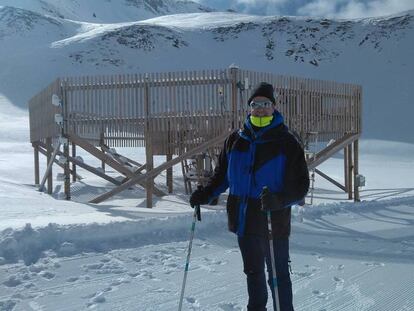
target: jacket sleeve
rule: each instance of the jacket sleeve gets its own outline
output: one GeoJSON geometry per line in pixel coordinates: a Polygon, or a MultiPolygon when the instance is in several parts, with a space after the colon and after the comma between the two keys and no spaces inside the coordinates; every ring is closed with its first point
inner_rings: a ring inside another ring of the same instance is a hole
{"type": "Polygon", "coordinates": [[[209,198],[209,202],[214,199],[218,197],[221,193],[225,192],[229,186],[227,175],[228,161],[227,155],[229,148],[229,142],[233,134],[225,140],[223,148],[219,154],[218,163],[215,168],[213,175],[209,180],[205,188],[209,198]]]}
{"type": "Polygon", "coordinates": [[[284,206],[290,206],[294,204],[298,204],[302,202],[307,193],[309,189],[309,173],[303,150],[299,143],[292,136],[292,142],[289,147],[287,157],[286,169],[285,174],[285,181],[284,185],[283,198],[284,206]]]}

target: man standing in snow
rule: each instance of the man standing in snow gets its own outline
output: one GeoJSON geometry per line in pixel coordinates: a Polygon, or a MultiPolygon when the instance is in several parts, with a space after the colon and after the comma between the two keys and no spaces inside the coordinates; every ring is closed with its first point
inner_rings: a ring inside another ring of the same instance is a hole
{"type": "MultiPolygon", "coordinates": [[[[256,87],[248,101],[250,112],[246,119],[243,129],[233,131],[226,140],[213,175],[206,186],[193,192],[190,199],[191,206],[207,204],[229,188],[227,204],[228,224],[229,230],[237,234],[246,276],[249,299],[247,309],[258,311],[266,310],[268,297],[265,272],[265,261],[269,275],[269,285],[272,289],[272,279],[270,250],[268,236],[266,214],[268,210],[272,211],[273,240],[279,299],[281,311],[293,311],[292,296],[292,285],[289,273],[289,243],[291,212],[291,206],[303,200],[309,188],[309,175],[303,150],[296,139],[284,124],[282,115],[275,109],[276,105],[273,86],[263,81],[256,87]],[[271,191],[262,191],[265,186],[271,191]]],[[[275,298],[272,290],[273,304],[275,309],[275,298]]]]}

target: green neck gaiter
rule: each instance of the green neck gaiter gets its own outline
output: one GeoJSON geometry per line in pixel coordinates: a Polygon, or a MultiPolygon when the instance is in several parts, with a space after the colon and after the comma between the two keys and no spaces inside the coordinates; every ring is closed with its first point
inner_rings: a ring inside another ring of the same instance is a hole
{"type": "Polygon", "coordinates": [[[251,115],[250,118],[250,120],[251,124],[257,127],[263,127],[267,126],[271,123],[273,119],[273,115],[269,116],[259,117],[251,115]]]}

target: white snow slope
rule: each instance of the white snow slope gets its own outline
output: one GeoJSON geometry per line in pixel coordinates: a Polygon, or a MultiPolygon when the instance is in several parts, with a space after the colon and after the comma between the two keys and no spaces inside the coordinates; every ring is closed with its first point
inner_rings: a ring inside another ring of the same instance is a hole
{"type": "MultiPolygon", "coordinates": [[[[410,119],[413,111],[408,99],[412,92],[413,52],[412,11],[392,18],[350,21],[305,20],[296,18],[259,17],[220,13],[179,15],[123,24],[93,24],[57,18],[9,7],[2,7],[0,14],[0,311],[53,310],[177,310],[192,216],[180,178],[181,168],[174,168],[174,194],[155,199],[153,209],[146,209],[145,192],[137,186],[99,205],[87,204],[88,200],[113,187],[79,168],[82,179],[71,185],[73,201],[64,201],[62,193],[61,169],[54,168],[54,187],[52,196],[37,191],[33,184],[33,151],[29,143],[28,118],[25,103],[30,96],[57,76],[69,74],[108,73],[130,71],[155,71],[226,66],[235,62],[244,67],[360,83],[364,86],[365,122],[369,136],[361,141],[360,172],[367,177],[367,186],[361,190],[362,203],[351,203],[343,192],[317,176],[312,205],[293,209],[291,245],[292,275],[295,309],[307,311],[338,310],[401,311],[414,310],[414,147],[410,119]],[[315,38],[319,40],[319,53],[311,48],[315,38]],[[406,142],[371,139],[383,137],[406,142]],[[319,66],[309,64],[316,56],[319,66]],[[266,45],[271,37],[275,45],[266,45]]],[[[226,230],[225,193],[216,207],[202,207],[202,222],[197,224],[184,302],[184,310],[246,310],[247,294],[241,259],[235,236],[226,230]]],[[[325,162],[319,169],[343,183],[343,161],[338,157],[325,162]]],[[[145,163],[145,150],[124,148],[117,151],[145,163]]],[[[85,162],[97,167],[101,164],[79,151],[85,162]]],[[[15,1],[23,4],[35,6],[53,1],[15,1]]],[[[165,190],[165,174],[156,178],[157,186],[165,190]]],[[[88,2],[67,0],[58,3],[84,5],[88,2]]],[[[41,157],[41,173],[47,166],[41,157]]],[[[155,165],[165,160],[157,156],[155,165]]]]}

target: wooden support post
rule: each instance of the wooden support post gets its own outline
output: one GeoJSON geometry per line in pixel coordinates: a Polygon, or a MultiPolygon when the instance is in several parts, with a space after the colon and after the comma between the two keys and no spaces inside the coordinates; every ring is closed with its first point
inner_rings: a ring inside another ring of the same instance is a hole
{"type": "MultiPolygon", "coordinates": [[[[145,141],[146,157],[146,161],[147,173],[154,169],[153,162],[152,142],[151,131],[150,114],[149,97],[150,87],[148,82],[148,78],[146,78],[144,88],[144,101],[145,123],[145,141]]],[[[153,177],[146,177],[146,190],[147,208],[152,208],[153,202],[153,177]]]]}
{"type": "Polygon", "coordinates": [[[347,145],[343,150],[344,156],[344,180],[345,192],[348,193],[349,186],[348,181],[348,149],[347,145]]]}
{"type": "MultiPolygon", "coordinates": [[[[100,134],[100,144],[102,152],[106,153],[105,152],[105,151],[103,147],[104,146],[105,146],[104,134],[102,131],[100,134]]],[[[102,160],[101,165],[103,172],[105,172],[105,162],[103,161],[102,160]]]]}
{"type": "MultiPolygon", "coordinates": [[[[75,162],[72,162],[72,181],[75,182],[76,182],[76,178],[77,174],[76,170],[76,166],[75,162]]],[[[76,144],[72,143],[72,158],[76,158],[76,144]]]]}
{"type": "MultiPolygon", "coordinates": [[[[173,191],[173,169],[172,167],[167,169],[166,180],[167,185],[168,189],[168,193],[172,193],[173,191]]],[[[167,162],[172,160],[173,156],[170,152],[169,154],[166,155],[166,160],[167,162]]]]}
{"type": "Polygon", "coordinates": [[[348,198],[351,200],[353,197],[353,174],[353,159],[352,148],[352,144],[349,144],[347,148],[348,148],[348,189],[348,198]]]}
{"type": "Polygon", "coordinates": [[[61,86],[62,111],[64,123],[63,123],[61,137],[58,139],[64,139],[63,148],[63,154],[65,159],[64,166],[64,191],[66,200],[71,200],[70,185],[70,179],[71,175],[69,159],[70,154],[69,153],[69,141],[66,135],[68,132],[68,124],[67,120],[68,116],[68,102],[67,98],[66,85],[67,81],[66,79],[62,81],[61,86]]]}
{"type": "Polygon", "coordinates": [[[39,185],[40,180],[39,167],[39,147],[37,143],[33,145],[34,149],[34,169],[35,185],[39,185]]]}
{"type": "MultiPolygon", "coordinates": [[[[47,153],[47,164],[49,164],[51,160],[53,151],[52,140],[51,136],[50,138],[49,136],[47,139],[46,137],[47,153]]],[[[53,189],[53,170],[51,165],[47,178],[47,188],[48,194],[52,194],[53,189]]]]}
{"type": "Polygon", "coordinates": [[[70,186],[70,175],[71,175],[69,163],[69,142],[66,142],[63,147],[63,151],[65,159],[64,170],[64,176],[65,174],[64,183],[64,191],[66,200],[70,200],[71,199],[70,186]]]}
{"type": "Polygon", "coordinates": [[[359,187],[358,183],[356,181],[356,177],[359,173],[359,141],[357,140],[355,140],[353,144],[354,150],[354,171],[353,169],[354,175],[354,201],[356,202],[360,202],[360,198],[359,187]]]}

